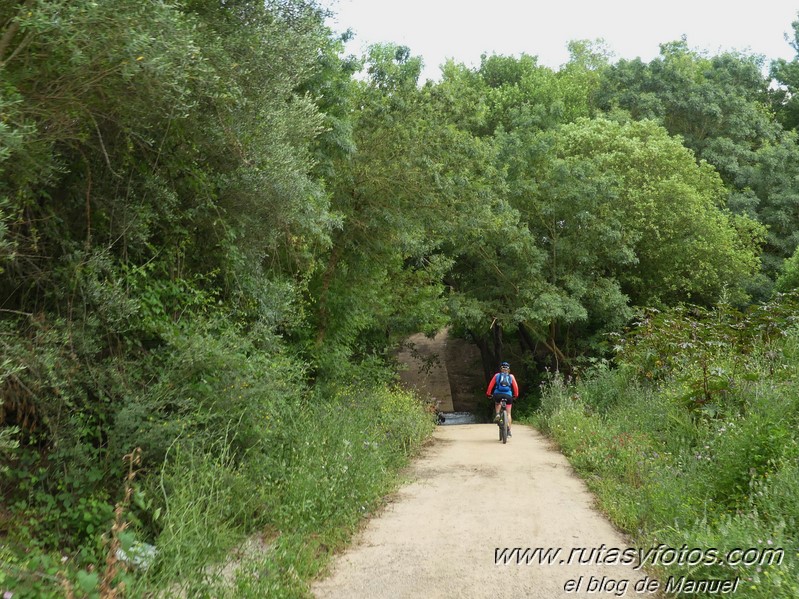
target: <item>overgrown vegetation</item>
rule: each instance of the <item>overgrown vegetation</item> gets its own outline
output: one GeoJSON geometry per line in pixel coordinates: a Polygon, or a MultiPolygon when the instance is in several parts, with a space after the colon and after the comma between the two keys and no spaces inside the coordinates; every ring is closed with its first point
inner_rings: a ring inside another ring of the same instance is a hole
{"type": "MultiPolygon", "coordinates": [[[[400,390],[377,390],[366,386],[341,389],[326,398],[291,398],[247,416],[260,438],[250,441],[242,454],[242,416],[229,420],[213,442],[184,429],[166,450],[162,467],[155,477],[138,470],[133,486],[132,503],[123,515],[129,525],[119,536],[119,546],[138,567],[133,577],[120,562],[110,587],[137,597],[160,591],[170,596],[297,597],[307,594],[307,582],[323,567],[330,553],[347,540],[359,520],[379,507],[380,499],[394,487],[397,472],[425,441],[434,424],[431,415],[412,395],[400,390]],[[257,551],[247,551],[249,534],[257,533],[257,551]]],[[[90,514],[97,520],[80,524],[85,528],[96,524],[95,533],[110,531],[111,512],[92,514],[86,505],[40,505],[44,492],[33,496],[28,508],[30,515],[53,517],[38,529],[19,531],[10,538],[13,558],[5,566],[5,582],[17,597],[58,597],[66,584],[80,594],[94,595],[102,588],[103,576],[92,564],[101,564],[106,557],[119,561],[117,552],[109,553],[109,537],[101,545],[98,534],[86,536],[98,542],[90,556],[84,541],[83,553],[75,554],[65,548],[76,541],[68,538],[57,552],[48,541],[57,517],[77,512],[78,517],[90,514]],[[34,554],[13,550],[38,546],[34,554]]],[[[75,527],[74,522],[60,525],[66,533],[75,527]]]]}
{"type": "Polygon", "coordinates": [[[748,563],[691,563],[657,564],[651,569],[665,581],[668,576],[740,581],[738,591],[748,597],[795,597],[799,589],[799,554],[796,549],[799,485],[799,434],[799,400],[795,389],[799,368],[799,329],[796,322],[799,299],[794,293],[739,314],[727,306],[712,310],[678,309],[644,315],[619,342],[613,369],[602,363],[571,382],[555,376],[543,389],[542,407],[535,421],[553,436],[596,494],[605,512],[643,548],[656,547],[715,549],[720,559],[733,549],[751,550],[748,563]]]}
{"type": "MultiPolygon", "coordinates": [[[[112,595],[126,587],[133,592],[212,589],[204,573],[249,535],[268,529],[268,555],[281,566],[254,582],[297,594],[306,580],[289,574],[299,563],[280,554],[281,545],[296,548],[331,534],[338,543],[391,484],[391,475],[418,446],[434,421],[423,405],[393,388],[382,357],[393,337],[371,346],[347,337],[352,348],[325,362],[308,340],[316,336],[309,314],[311,281],[341,219],[330,207],[331,172],[321,175],[337,152],[352,153],[349,122],[332,131],[347,106],[354,66],[338,57],[340,42],[324,25],[324,12],[312,2],[71,2],[37,0],[5,3],[0,8],[0,350],[3,565],[0,588],[19,597],[112,595]],[[356,384],[367,370],[373,377],[356,397],[335,387],[356,384]],[[141,455],[131,484],[123,456],[141,455]],[[139,568],[127,575],[116,544],[139,568]],[[328,455],[330,472],[319,470],[319,456],[328,455]],[[116,505],[123,505],[123,520],[114,524],[116,505]],[[350,449],[336,435],[347,431],[350,449]]],[[[417,318],[408,315],[407,326],[418,330],[417,318]]]]}
{"type": "MultiPolygon", "coordinates": [[[[439,82],[419,83],[421,62],[407,47],[376,44],[363,57],[342,56],[342,39],[326,26],[326,11],[312,0],[162,1],[16,0],[0,3],[0,553],[0,588],[20,596],[81,595],[162,592],[303,595],[308,578],[392,483],[392,474],[419,447],[433,420],[421,404],[393,387],[391,353],[407,334],[450,327],[479,345],[486,373],[512,351],[531,382],[548,368],[565,372],[609,356],[608,333],[618,332],[642,306],[653,306],[673,318],[669,335],[657,316],[624,349],[623,360],[642,370],[646,397],[657,398],[653,385],[663,383],[678,439],[711,439],[710,424],[742,419],[736,434],[710,444],[727,468],[706,478],[702,492],[738,518],[748,504],[751,467],[775,504],[790,495],[788,467],[794,441],[789,425],[776,425],[767,398],[791,403],[787,384],[756,386],[765,371],[787,382],[792,369],[771,355],[790,354],[771,321],[714,313],[730,327],[708,328],[702,319],[667,311],[682,302],[707,309],[723,301],[740,310],[795,287],[797,233],[796,61],[771,65],[781,89],[769,88],[760,57],[726,53],[712,58],[692,51],[684,40],[664,44],[657,60],[611,62],[601,43],[574,41],[569,62],[558,72],[538,65],[534,56],[485,56],[478,69],[448,62],[439,82]],[[262,554],[231,579],[223,567],[230,549],[257,532],[264,538],[262,554]],[[737,444],[750,444],[757,459],[743,471],[731,458],[737,444]],[[761,444],[762,430],[773,432],[773,444],[761,444]]],[[[595,386],[593,411],[610,410],[632,392],[630,366],[580,383],[595,386]]]]}

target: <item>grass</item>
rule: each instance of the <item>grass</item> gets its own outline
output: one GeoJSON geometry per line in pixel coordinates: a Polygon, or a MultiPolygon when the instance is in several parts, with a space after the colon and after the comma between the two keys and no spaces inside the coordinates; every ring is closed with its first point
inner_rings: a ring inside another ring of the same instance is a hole
{"type": "Polygon", "coordinates": [[[708,563],[661,563],[652,569],[663,581],[669,576],[686,576],[692,579],[740,580],[737,595],[753,599],[792,598],[799,596],[799,436],[796,425],[799,418],[799,394],[795,385],[799,363],[796,359],[797,336],[795,331],[780,348],[779,378],[775,376],[773,347],[768,362],[759,362],[754,351],[745,376],[733,381],[713,411],[687,408],[685,374],[642,382],[630,368],[599,368],[576,382],[555,377],[543,390],[540,409],[529,420],[557,441],[563,452],[596,495],[601,506],[614,523],[631,536],[639,547],[697,548],[706,553],[712,549],[720,558],[735,550],[747,550],[750,564],[721,559],[708,563]]]}
{"type": "Polygon", "coordinates": [[[131,551],[145,541],[156,549],[154,560],[126,574],[112,545],[105,544],[115,577],[103,589],[101,563],[88,567],[58,552],[13,550],[0,544],[0,593],[7,592],[16,599],[58,597],[117,597],[166,597],[309,598],[310,582],[324,570],[331,556],[346,544],[360,522],[379,506],[383,497],[395,489],[402,469],[430,435],[435,425],[433,413],[412,394],[395,388],[379,387],[366,390],[353,387],[338,389],[331,397],[289,402],[255,415],[264,431],[260,444],[251,445],[245,454],[239,454],[236,436],[241,424],[234,420],[212,446],[195,437],[180,438],[169,448],[161,470],[138,479],[125,516],[130,527],[113,536],[124,550],[131,551]],[[146,538],[145,532],[154,528],[159,531],[155,538],[146,538]],[[142,520],[143,513],[155,521],[145,528],[142,520]]]}
{"type": "Polygon", "coordinates": [[[398,472],[425,441],[434,426],[433,418],[414,396],[397,389],[383,388],[367,392],[346,388],[327,401],[301,403],[280,417],[274,443],[253,460],[236,467],[222,451],[200,457],[185,450],[173,459],[163,478],[168,497],[163,531],[157,542],[160,557],[150,570],[137,578],[134,585],[135,593],[180,590],[185,597],[254,597],[296,598],[310,596],[309,583],[323,570],[331,554],[346,543],[360,521],[378,505],[382,497],[395,487],[398,472]],[[245,523],[252,520],[248,510],[263,514],[257,521],[263,543],[230,562],[230,548],[242,543],[248,531],[245,523]],[[254,497],[250,480],[261,479],[254,497]]]}

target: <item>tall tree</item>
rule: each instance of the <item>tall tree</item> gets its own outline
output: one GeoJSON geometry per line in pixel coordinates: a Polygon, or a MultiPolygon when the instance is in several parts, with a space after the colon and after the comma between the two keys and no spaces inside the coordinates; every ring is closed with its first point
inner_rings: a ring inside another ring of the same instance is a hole
{"type": "MultiPolygon", "coordinates": [[[[734,212],[755,217],[769,228],[763,259],[764,273],[773,279],[779,265],[796,247],[795,230],[799,228],[796,177],[799,172],[799,150],[793,142],[793,135],[786,133],[775,119],[767,80],[763,75],[763,57],[732,53],[708,57],[689,49],[686,39],[661,45],[661,56],[649,63],[622,60],[604,72],[602,85],[596,96],[597,108],[607,111],[623,109],[635,119],[655,119],[673,135],[681,137],[686,146],[694,151],[698,160],[705,160],[717,169],[728,190],[727,204],[734,212]]],[[[757,297],[764,297],[768,292],[769,280],[753,277],[750,286],[757,297]]]]}
{"type": "Polygon", "coordinates": [[[509,199],[544,256],[539,289],[531,298],[519,298],[513,324],[521,323],[534,338],[546,343],[555,356],[582,351],[592,335],[617,329],[629,314],[630,305],[673,305],[679,302],[713,303],[723,292],[744,300],[743,280],[758,267],[757,246],[762,230],[753,220],[730,214],[723,205],[724,189],[718,174],[706,163],[696,164],[693,154],[653,121],[620,123],[602,119],[583,119],[547,132],[531,133],[520,129],[498,137],[510,187],[509,199]],[[556,349],[565,342],[570,347],[556,349]]]}
{"type": "Polygon", "coordinates": [[[590,89],[590,78],[584,77],[586,70],[578,68],[575,62],[571,70],[559,73],[538,64],[535,57],[524,55],[518,58],[498,55],[483,55],[478,73],[486,89],[485,95],[488,108],[487,133],[492,133],[499,129],[508,130],[519,128],[547,129],[589,114],[585,96],[590,89]]]}
{"type": "Polygon", "coordinates": [[[335,175],[331,182],[332,207],[342,224],[334,233],[322,266],[315,272],[309,292],[316,302],[311,325],[310,347],[325,374],[333,373],[351,358],[382,350],[394,336],[420,330],[434,331],[446,322],[442,307],[442,276],[449,266],[449,258],[439,249],[458,216],[456,206],[462,190],[468,187],[469,175],[462,153],[469,150],[469,140],[437,117],[427,91],[417,86],[422,62],[401,45],[373,45],[365,62],[367,79],[352,83],[351,104],[354,151],[333,162],[335,175]]]}
{"type": "Polygon", "coordinates": [[[299,90],[319,66],[318,57],[331,43],[322,13],[311,3],[291,0],[265,3],[259,1],[103,2],[45,0],[2,4],[0,40],[2,125],[0,132],[0,284],[0,392],[3,422],[19,422],[29,441],[85,462],[110,456],[114,425],[129,432],[114,439],[117,448],[133,441],[136,430],[157,430],[161,443],[173,433],[176,418],[197,409],[202,393],[178,393],[174,384],[159,388],[158,380],[184,365],[189,381],[206,365],[186,366],[184,351],[200,328],[211,327],[219,337],[231,326],[252,346],[281,350],[278,333],[295,323],[300,297],[297,286],[315,248],[327,242],[331,221],[322,184],[312,176],[312,143],[324,124],[313,98],[299,90]],[[163,416],[164,428],[153,427],[150,416],[163,416]]]}
{"type": "Polygon", "coordinates": [[[797,55],[792,60],[788,60],[780,58],[773,61],[770,66],[770,76],[780,84],[772,93],[777,117],[785,129],[796,130],[799,125],[799,98],[796,93],[799,88],[799,19],[791,23],[793,30],[793,38],[788,42],[797,55]]]}

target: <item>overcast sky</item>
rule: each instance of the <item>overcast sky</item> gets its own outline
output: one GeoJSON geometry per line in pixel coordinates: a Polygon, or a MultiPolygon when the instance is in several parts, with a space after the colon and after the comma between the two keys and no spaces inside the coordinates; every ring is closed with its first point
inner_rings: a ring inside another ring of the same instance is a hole
{"type": "Polygon", "coordinates": [[[439,67],[448,57],[470,66],[478,66],[482,52],[517,56],[523,53],[538,56],[540,64],[556,69],[568,60],[567,44],[570,40],[603,38],[616,58],[651,60],[659,54],[659,44],[680,39],[685,34],[690,48],[714,54],[728,49],[764,55],[768,61],[777,58],[793,59],[796,53],[785,40],[785,33],[793,39],[792,23],[799,13],[799,0],[744,0],[744,4],[731,0],[584,0],[490,0],[479,3],[465,0],[322,0],[337,15],[330,25],[338,32],[351,28],[357,37],[347,46],[350,53],[360,54],[369,43],[392,42],[408,46],[412,54],[423,57],[425,64],[422,79],[439,79],[439,67]]]}

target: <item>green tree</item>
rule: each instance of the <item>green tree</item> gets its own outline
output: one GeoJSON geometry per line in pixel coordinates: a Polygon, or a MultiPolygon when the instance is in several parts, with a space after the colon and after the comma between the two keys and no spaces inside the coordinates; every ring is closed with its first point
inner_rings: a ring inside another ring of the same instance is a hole
{"type": "Polygon", "coordinates": [[[777,118],[784,128],[790,130],[796,130],[799,123],[799,99],[795,93],[799,87],[799,19],[791,23],[793,30],[793,38],[788,42],[797,54],[791,61],[780,58],[773,61],[770,66],[770,77],[779,82],[779,87],[773,91],[773,97],[777,118]]]}
{"type": "Polygon", "coordinates": [[[466,174],[455,162],[457,149],[461,143],[456,132],[438,121],[424,90],[416,86],[422,63],[404,47],[388,44],[371,47],[366,63],[367,81],[353,81],[350,94],[354,151],[333,160],[334,175],[330,185],[332,207],[341,224],[332,234],[332,242],[310,284],[309,295],[316,302],[310,321],[308,344],[324,375],[335,374],[351,360],[381,352],[399,335],[422,330],[433,332],[445,322],[441,303],[442,277],[450,262],[438,249],[454,215],[455,176],[466,174]]]}
{"type": "Polygon", "coordinates": [[[549,132],[531,133],[520,130],[499,137],[503,160],[507,166],[510,202],[544,254],[543,286],[517,309],[527,330],[561,357],[584,350],[593,335],[617,329],[629,315],[630,305],[673,305],[679,302],[711,303],[727,292],[740,300],[744,299],[743,281],[759,266],[756,254],[761,228],[752,220],[731,215],[723,206],[724,186],[713,168],[706,163],[697,164],[692,153],[652,120],[622,123],[602,119],[582,119],[549,132]],[[563,341],[572,346],[555,351],[563,341]]]}
{"type": "MultiPolygon", "coordinates": [[[[582,63],[576,57],[570,68],[560,73],[539,65],[535,57],[524,55],[518,58],[498,55],[483,55],[478,72],[486,87],[485,95],[488,112],[486,133],[494,133],[497,129],[510,130],[517,128],[547,129],[582,116],[588,116],[587,98],[595,82],[589,74],[588,59],[582,63]]],[[[575,56],[585,56],[575,45],[575,56]]]]}
{"type": "Polygon", "coordinates": [[[183,5],[134,3],[42,2],[12,19],[8,57],[2,73],[15,100],[5,122],[25,139],[14,149],[15,172],[4,180],[6,195],[14,198],[7,237],[19,247],[19,260],[6,279],[12,303],[31,305],[29,293],[43,300],[47,276],[59,256],[79,249],[106,248],[124,264],[156,263],[167,278],[212,273],[230,294],[257,292],[250,276],[265,267],[274,273],[303,270],[309,244],[323,242],[329,224],[325,196],[317,182],[307,176],[313,160],[308,145],[323,125],[312,99],[294,91],[316,66],[317,49],[328,44],[321,14],[302,2],[237,2],[235,6],[197,1],[183,5]]]}
{"type": "Polygon", "coordinates": [[[775,290],[779,292],[788,292],[793,290],[799,288],[799,247],[793,255],[784,261],[782,265],[780,274],[775,283],[775,290]]]}
{"type": "Polygon", "coordinates": [[[323,184],[313,175],[315,142],[326,121],[308,88],[322,57],[335,48],[318,7],[302,0],[260,1],[110,2],[41,0],[0,4],[0,346],[0,425],[19,424],[20,450],[31,470],[14,470],[15,479],[3,482],[2,494],[42,514],[39,542],[50,547],[82,542],[92,529],[103,528],[120,479],[119,458],[137,444],[146,446],[143,466],[148,473],[160,467],[168,446],[189,430],[200,446],[232,446],[237,459],[264,441],[252,415],[286,394],[277,371],[303,372],[286,357],[280,334],[298,326],[302,284],[318,248],[328,242],[332,221],[323,184]],[[88,505],[86,520],[73,521],[78,504],[88,505]],[[234,391],[257,386],[257,395],[234,391]],[[28,484],[36,469],[37,485],[28,484]]]}
{"type": "MultiPolygon", "coordinates": [[[[597,108],[606,111],[624,109],[635,119],[653,119],[660,123],[673,135],[681,137],[686,146],[695,152],[697,160],[705,160],[717,169],[727,189],[727,206],[735,212],[755,218],[768,227],[768,236],[763,255],[764,273],[772,278],[783,259],[791,254],[796,245],[797,213],[795,204],[799,154],[793,135],[782,130],[773,113],[769,82],[762,74],[763,57],[734,53],[706,56],[690,50],[684,40],[661,45],[661,56],[647,64],[639,60],[621,61],[603,72],[602,86],[596,96],[597,108]]],[[[749,284],[761,299],[768,291],[769,282],[755,276],[749,284]]]]}

